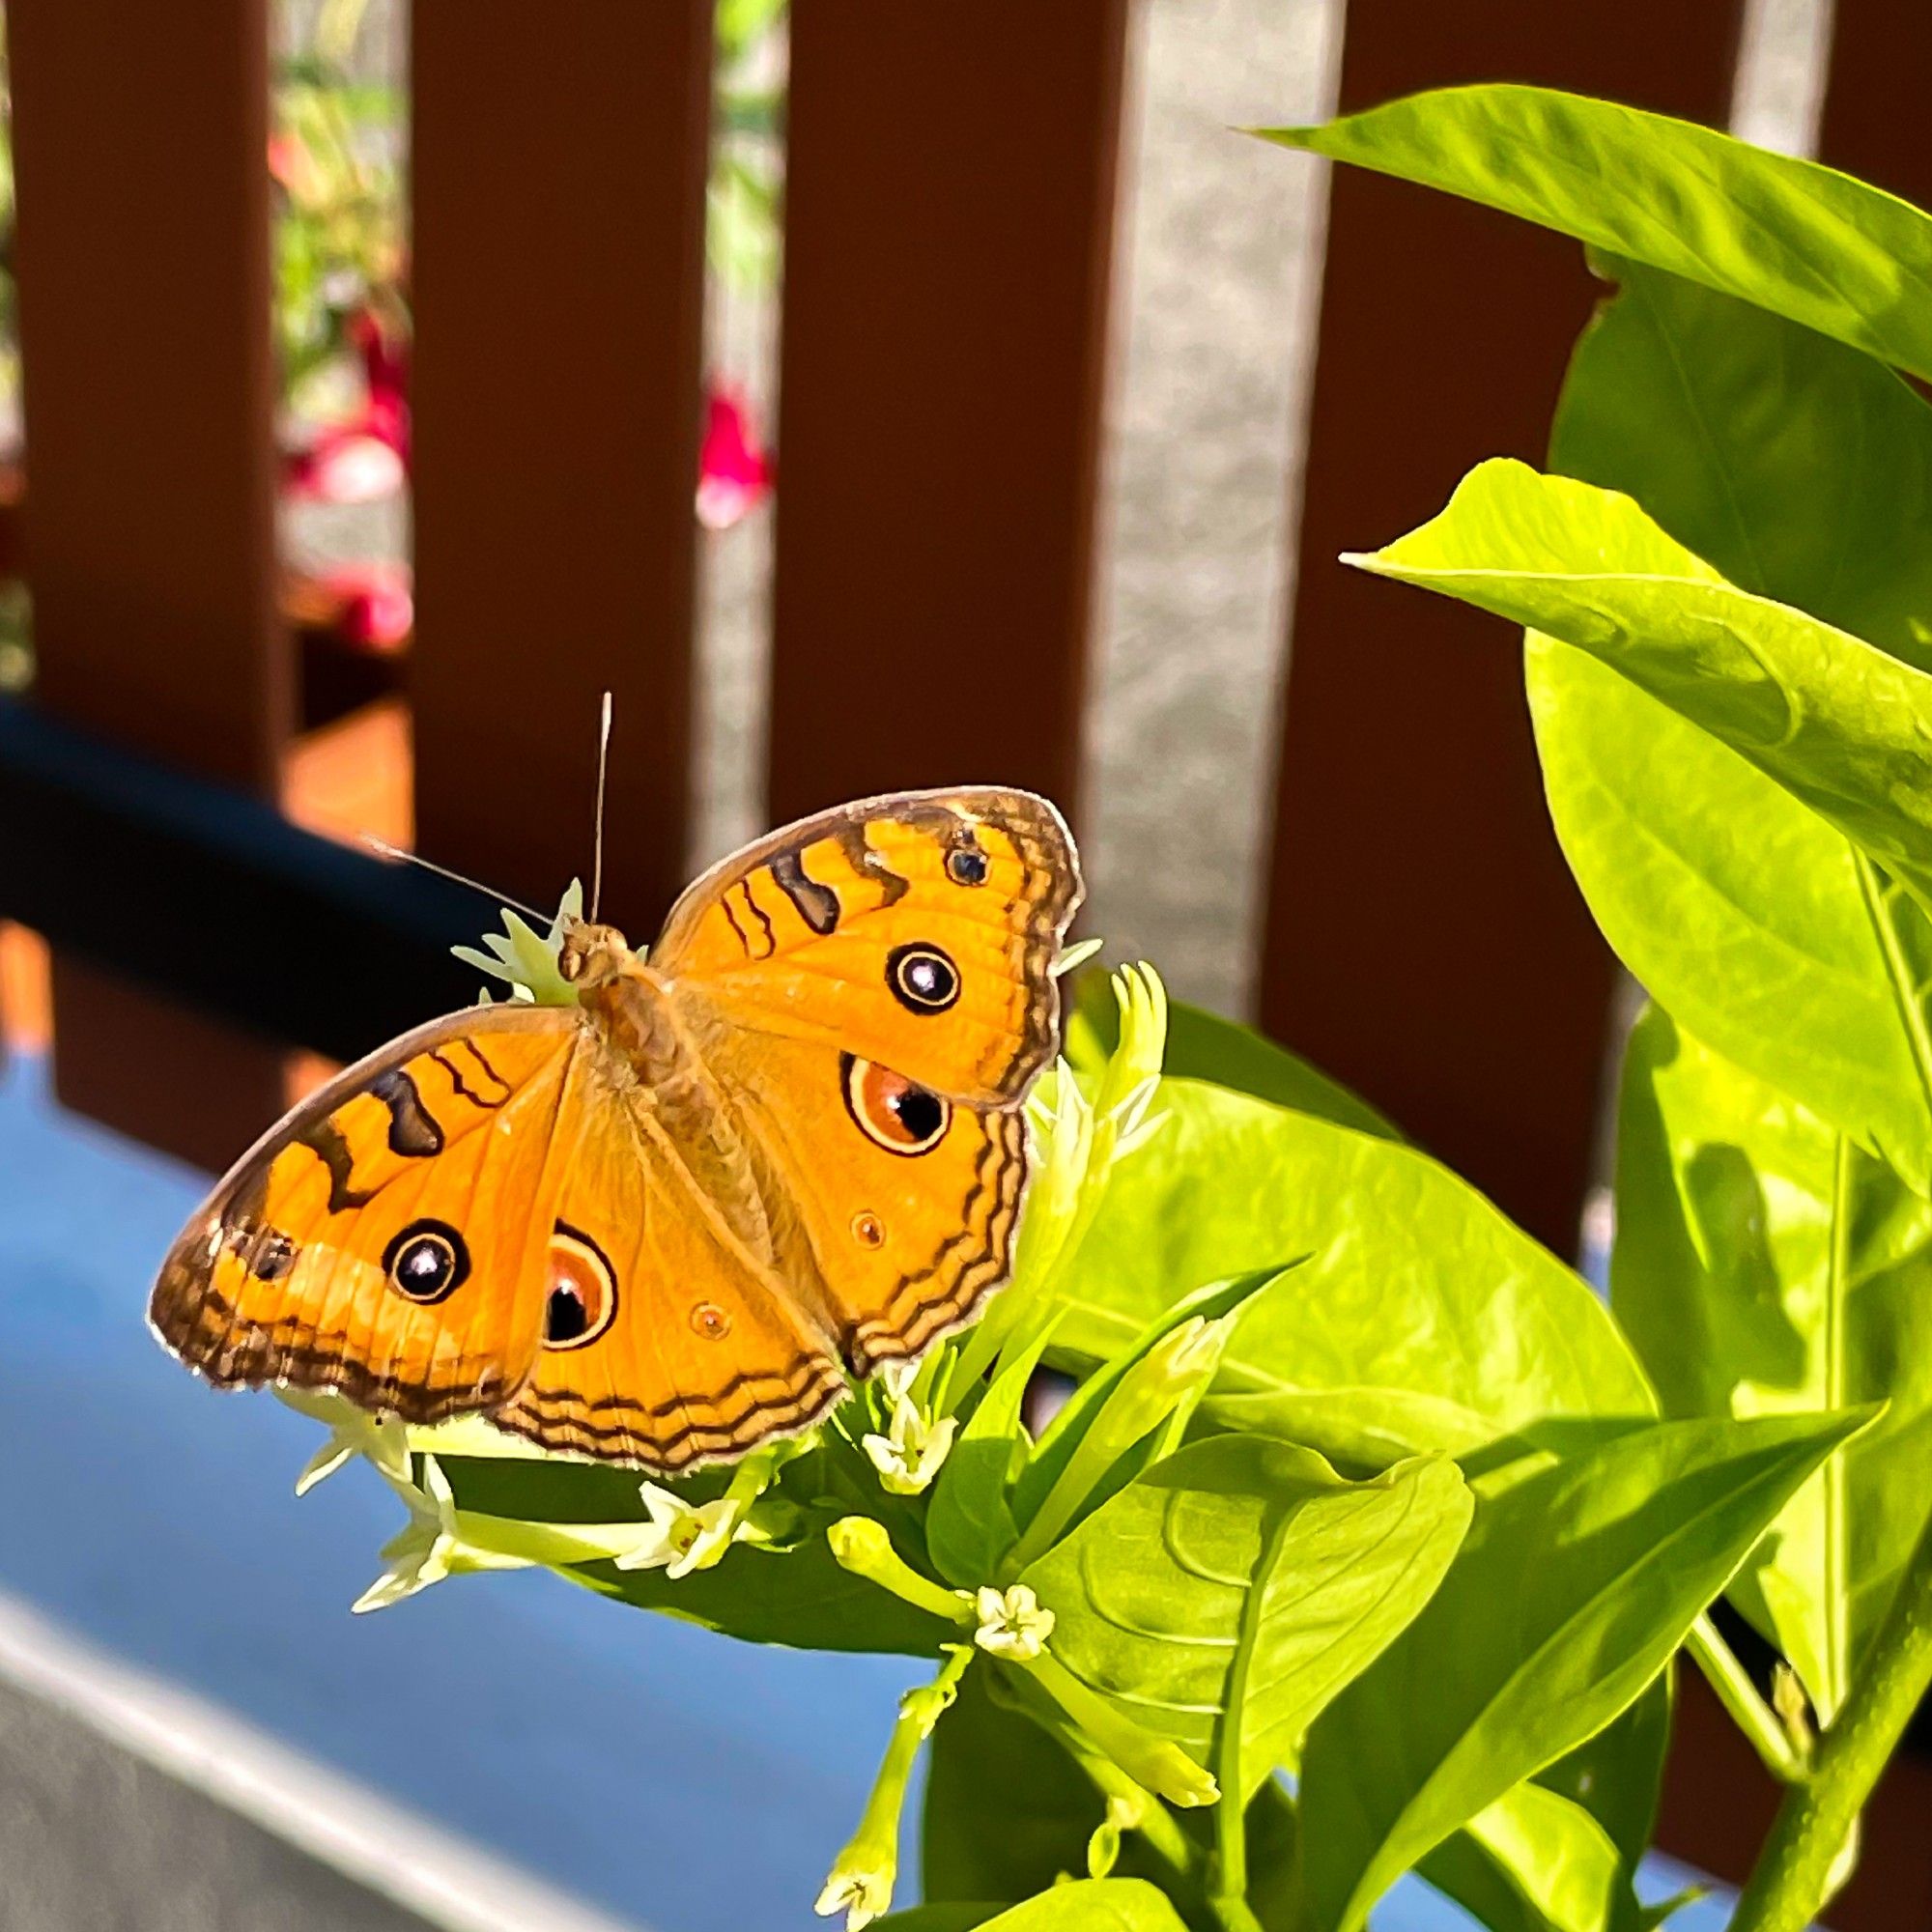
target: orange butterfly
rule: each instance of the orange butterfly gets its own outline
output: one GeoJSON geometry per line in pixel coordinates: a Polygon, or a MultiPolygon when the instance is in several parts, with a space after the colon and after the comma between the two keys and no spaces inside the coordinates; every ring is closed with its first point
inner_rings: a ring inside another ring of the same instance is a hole
{"type": "Polygon", "coordinates": [[[559,962],[577,1006],[482,1005],[421,1027],[344,1072],[289,1115],[229,1172],[168,1254],[151,1302],[152,1324],[175,1354],[216,1383],[335,1389],[364,1407],[424,1424],[468,1411],[546,1447],[667,1472],[741,1455],[770,1435],[804,1429],[881,1363],[912,1357],[968,1318],[1007,1274],[1028,1169],[1022,1101],[1059,1043],[1059,947],[1082,895],[1076,852],[1060,813],[1032,794],[986,788],[899,794],[845,807],[782,830],[713,868],[683,894],[647,956],[609,926],[568,921],[559,962]]]}

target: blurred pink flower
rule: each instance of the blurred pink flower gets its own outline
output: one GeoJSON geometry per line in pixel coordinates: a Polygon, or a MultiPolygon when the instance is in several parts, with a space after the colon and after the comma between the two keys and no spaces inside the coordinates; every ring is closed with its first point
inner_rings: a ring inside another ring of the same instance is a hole
{"type": "Polygon", "coordinates": [[[411,424],[407,391],[407,361],[404,344],[387,333],[374,316],[365,311],[350,319],[347,331],[363,366],[365,394],[360,409],[351,416],[323,427],[303,448],[291,453],[285,462],[283,483],[287,495],[302,499],[336,504],[365,503],[399,492],[409,476],[411,424]]]}
{"type": "Polygon", "coordinates": [[[380,652],[395,649],[410,638],[413,621],[412,583],[410,566],[396,561],[379,560],[342,565],[320,573],[314,581],[315,589],[333,606],[334,629],[348,642],[380,652]]]}
{"type": "Polygon", "coordinates": [[[740,390],[717,382],[708,390],[696,502],[697,519],[705,527],[719,531],[736,524],[759,504],[772,488],[775,469],[769,452],[759,443],[749,403],[740,390]]]}

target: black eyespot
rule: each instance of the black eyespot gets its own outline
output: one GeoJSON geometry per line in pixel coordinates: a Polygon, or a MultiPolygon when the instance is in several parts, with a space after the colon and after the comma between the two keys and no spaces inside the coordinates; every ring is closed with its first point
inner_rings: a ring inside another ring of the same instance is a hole
{"type": "MultiPolygon", "coordinates": [[[[889,1069],[847,1054],[842,1057],[842,1089],[849,1115],[867,1138],[894,1154],[912,1156],[925,1153],[940,1143],[951,1122],[951,1104],[942,1096],[889,1069]]],[[[860,1219],[877,1222],[868,1213],[860,1219]]]]}
{"type": "Polygon", "coordinates": [[[946,1107],[939,1095],[923,1088],[910,1087],[893,1102],[893,1109],[903,1131],[911,1142],[924,1144],[936,1138],[947,1118],[946,1107]]]}
{"type": "Polygon", "coordinates": [[[464,1236],[448,1224],[432,1218],[412,1222],[391,1238],[382,1258],[389,1284],[407,1298],[423,1306],[440,1302],[469,1277],[471,1262],[464,1236]]]}
{"type": "Polygon", "coordinates": [[[553,1345],[574,1341],[582,1337],[589,1325],[589,1313],[580,1293],[571,1289],[553,1287],[546,1307],[545,1340],[553,1345]]]}
{"type": "Polygon", "coordinates": [[[916,942],[895,949],[888,957],[886,975],[888,985],[902,1005],[918,1014],[937,1013],[951,1008],[958,998],[961,983],[956,966],[943,951],[927,943],[916,942]]]}
{"type": "Polygon", "coordinates": [[[986,854],[976,846],[961,846],[949,851],[946,861],[946,871],[953,882],[962,886],[979,886],[983,884],[988,876],[989,863],[986,854]]]}
{"type": "Polygon", "coordinates": [[[545,1304],[544,1346],[554,1350],[580,1347],[597,1338],[608,1328],[615,1314],[617,1292],[614,1269],[601,1247],[583,1232],[560,1221],[555,1226],[548,1255],[549,1279],[545,1304]]]}

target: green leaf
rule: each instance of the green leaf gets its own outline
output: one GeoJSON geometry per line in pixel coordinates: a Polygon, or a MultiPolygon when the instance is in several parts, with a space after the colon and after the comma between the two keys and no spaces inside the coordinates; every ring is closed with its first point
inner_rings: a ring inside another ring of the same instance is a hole
{"type": "Polygon", "coordinates": [[[1019,1900],[1045,1889],[1064,1874],[1083,1874],[1089,1837],[1101,1822],[1105,1806],[1093,1782],[1065,1750],[1030,1717],[990,1695],[991,1672],[969,1669],[960,1683],[956,1701],[933,1732],[923,1817],[921,1882],[928,1897],[1019,1900]]]}
{"type": "Polygon", "coordinates": [[[1461,1555],[1420,1617],[1314,1724],[1302,1760],[1304,1871],[1312,1932],[1352,1932],[1388,1886],[1458,1828],[1605,1725],[1658,1675],[1700,1610],[1719,1592],[1797,1488],[1867,1415],[1659,1423],[1600,1442],[1530,1474],[1514,1467],[1478,1485],[1476,1520],[1461,1555]]]}
{"type": "Polygon", "coordinates": [[[1058,1661],[1134,1721],[1179,1743],[1218,1776],[1226,1802],[1242,1804],[1277,1765],[1287,1764],[1315,1716],[1420,1611],[1453,1556],[1468,1524],[1470,1497],[1455,1465],[1444,1458],[1417,1458],[1366,1484],[1347,1484],[1315,1453],[1252,1435],[1227,1435],[1191,1445],[1147,1471],[1025,1571],[1023,1578],[1057,1618],[1050,1646],[1058,1661]]]}
{"type": "Polygon", "coordinates": [[[1672,1713],[1669,1670],[1605,1729],[1492,1805],[1430,1853],[1417,1867],[1425,1879],[1469,1911],[1491,1932],[1594,1932],[1597,1927],[1639,1928],[1644,1920],[1634,1880],[1653,1834],[1672,1713]]]}
{"type": "MultiPolygon", "coordinates": [[[[1619,954],[1661,1003],[1723,1054],[1785,1089],[1889,1158],[1922,1191],[1932,1188],[1932,1015],[1922,966],[1926,923],[1854,844],[1741,756],[1583,652],[1532,636],[1527,650],[1528,687],[1548,796],[1559,838],[1593,912],[1619,954]]],[[[1908,386],[1862,355],[1751,307],[1670,276],[1618,263],[1623,291],[1599,311],[1574,356],[1552,437],[1553,468],[1629,493],[1668,531],[1744,588],[1779,598],[1916,662],[1932,604],[1932,412],[1908,386]]]]}
{"type": "Polygon", "coordinates": [[[1469,472],[1439,516],[1372,555],[1350,558],[1371,572],[1439,591],[1583,648],[1737,751],[1851,838],[1925,901],[1932,891],[1932,676],[1801,611],[1742,590],[1667,535],[1627,496],[1539,472],[1511,459],[1494,459],[1469,472]]]}
{"type": "Polygon", "coordinates": [[[1516,1785],[1430,1853],[1417,1867],[1426,1880],[1468,1910],[1491,1932],[1612,1932],[1627,1878],[1617,1847],[1587,1809],[1531,1780],[1516,1785]]]}
{"type": "MultiPolygon", "coordinates": [[[[1030,1525],[1117,1389],[1167,1336],[1192,1319],[1211,1321],[1231,1314],[1295,1270],[1294,1265],[1262,1267],[1179,1294],[1157,1305],[1150,1320],[1124,1343],[1103,1350],[1103,1362],[1080,1383],[1053,1417],[1022,1472],[1013,1494],[1014,1511],[1021,1523],[1030,1525]]],[[[1068,1309],[1057,1310],[1053,1340],[1071,1324],[1068,1309]]]]}
{"type": "Polygon", "coordinates": [[[1767,152],[1694,124],[1551,90],[1493,84],[1423,93],[1317,128],[1256,130],[1269,139],[1452,192],[1754,302],[1922,377],[1932,378],[1932,217],[1879,188],[1814,163],[1767,152]]]}
{"type": "MultiPolygon", "coordinates": [[[[1400,1141],[1400,1131],[1351,1092],[1250,1028],[1201,1008],[1170,1000],[1164,1068],[1168,1075],[1209,1082],[1371,1134],[1400,1141]]],[[[1065,1048],[1068,1061],[1083,1077],[1096,1077],[1119,1042],[1120,1013],[1106,974],[1093,972],[1081,980],[1076,1008],[1068,1022],[1065,1048]]]]}
{"type": "Polygon", "coordinates": [[[1069,1314],[1056,1340],[1056,1352],[1104,1359],[1192,1283],[1223,1279],[1289,1253],[1310,1255],[1290,1279],[1252,1304],[1229,1345],[1202,1413],[1217,1423],[1301,1441],[1333,1459],[1371,1468],[1420,1451],[1472,1452],[1507,1436],[1534,1439],[1552,1423],[1654,1414],[1654,1400],[1634,1355],[1591,1289],[1459,1178],[1419,1151],[1208,1085],[1171,1078],[1153,1103],[1169,1118],[1159,1133],[1112,1179],[1095,1223],[1062,1281],[1069,1314]]]}
{"type": "Polygon", "coordinates": [[[968,1902],[949,1901],[922,1905],[874,1921],[878,1932],[972,1932],[1005,1910],[1004,1901],[968,1902]]]}
{"type": "Polygon", "coordinates": [[[1185,1932],[1184,1923],[1162,1893],[1150,1884],[1136,1879],[1081,1880],[1060,1886],[987,1918],[968,1916],[977,1908],[953,1905],[925,1906],[877,1921],[878,1932],[956,1932],[957,1928],[980,1926],[987,1932],[1185,1932]]]}
{"type": "Polygon", "coordinates": [[[1926,669],[1932,661],[1932,410],[1910,384],[1868,356],[1747,303],[1637,264],[1600,257],[1593,266],[1620,286],[1587,326],[1572,359],[1552,431],[1550,466],[1555,471],[1634,497],[1669,535],[1745,590],[1797,607],[1926,669]]]}
{"type": "Polygon", "coordinates": [[[1635,1028],[1626,1056],[1617,1159],[1618,1227],[1611,1286],[1617,1313],[1650,1367],[1667,1411],[1685,1415],[1767,1415],[1889,1399],[1889,1410],[1793,1497],[1732,1593],[1740,1607],[1793,1663],[1826,1722],[1837,1712],[1923,1522],[1927,1500],[1918,1473],[1932,1465],[1932,1207],[1819,1117],[1711,1051],[1654,1008],[1635,1028]]]}
{"type": "Polygon", "coordinates": [[[926,1517],[926,1547],[941,1576],[955,1585],[975,1586],[992,1579],[1000,1558],[1012,1545],[1018,1532],[1008,1497],[1008,1485],[1030,1452],[1020,1414],[1025,1393],[1052,1334],[1051,1325],[994,1378],[959,1435],[938,1474],[926,1517]]]}
{"type": "Polygon", "coordinates": [[[1912,964],[1911,928],[1878,871],[1852,842],[1738,754],[1580,650],[1532,636],[1526,655],[1528,693],[1548,802],[1564,852],[1605,937],[1637,979],[1697,1034],[1730,1058],[1801,1098],[1892,1163],[1923,1192],[1932,1188],[1932,1011],[1912,964]]]}

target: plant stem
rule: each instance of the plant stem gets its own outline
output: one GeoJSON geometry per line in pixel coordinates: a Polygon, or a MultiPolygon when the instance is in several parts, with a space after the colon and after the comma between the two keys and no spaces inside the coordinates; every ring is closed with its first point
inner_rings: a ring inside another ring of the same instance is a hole
{"type": "Polygon", "coordinates": [[[1821,1739],[1810,1774],[1788,1792],[1732,1921],[1731,1932],[1804,1932],[1825,1904],[1834,1864],[1893,1749],[1932,1681],[1932,1519],[1928,1519],[1861,1673],[1834,1722],[1821,1739]]]}
{"type": "Polygon", "coordinates": [[[1686,1645],[1715,1691],[1775,1777],[1786,1785],[1798,1782],[1804,1776],[1804,1765],[1785,1726],[1770,1707],[1707,1615],[1699,1615],[1689,1634],[1686,1645]]]}

